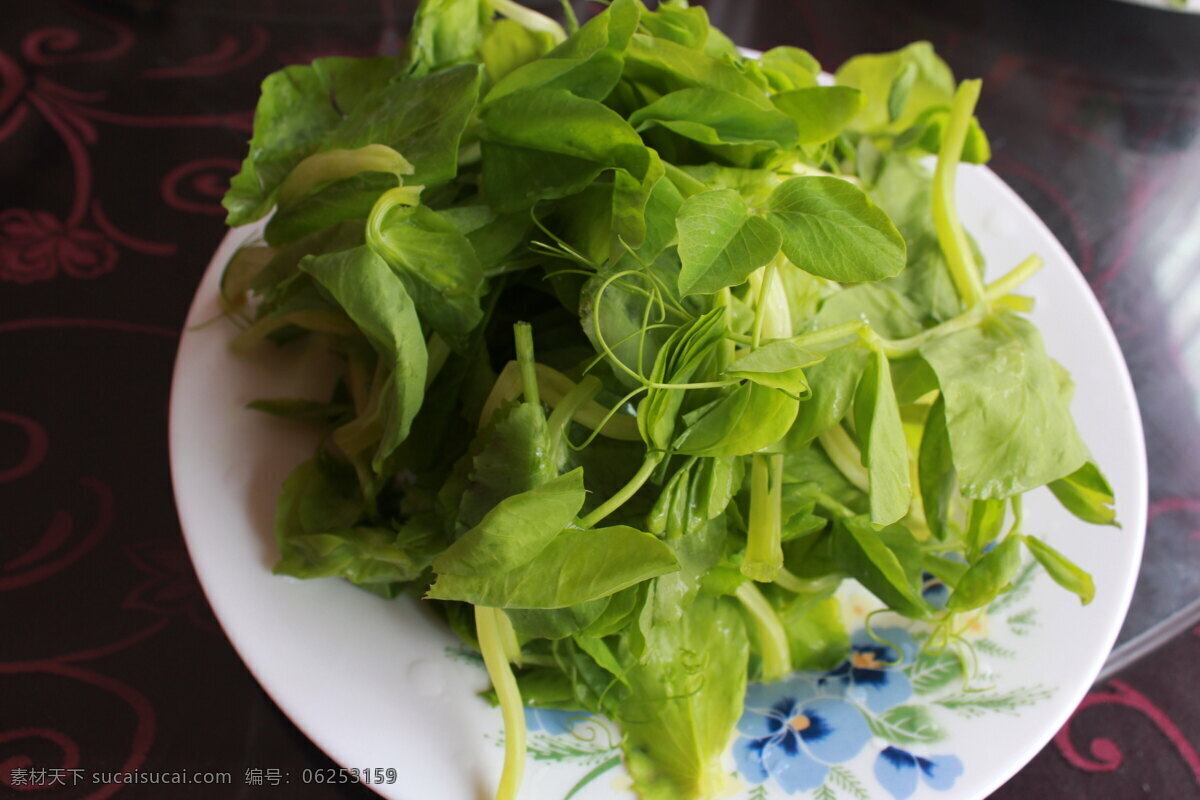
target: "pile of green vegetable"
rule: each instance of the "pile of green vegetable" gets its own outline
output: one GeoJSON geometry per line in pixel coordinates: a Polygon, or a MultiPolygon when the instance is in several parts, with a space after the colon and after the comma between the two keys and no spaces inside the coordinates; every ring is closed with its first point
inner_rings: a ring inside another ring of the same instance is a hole
{"type": "Polygon", "coordinates": [[[1026,548],[1061,585],[1090,601],[1091,577],[1023,528],[1021,494],[1046,484],[1071,512],[1092,523],[1113,523],[1112,494],[1069,416],[1071,382],[1022,313],[1032,301],[1011,292],[1041,264],[1034,256],[985,286],[979,254],[954,212],[954,177],[959,161],[985,162],[990,147],[973,114],[979,82],[959,84],[927,44],[850,59],[825,86],[809,53],[786,46],[746,59],[700,9],[669,1],[650,12],[637,0],[618,0],[581,26],[567,10],[567,27],[507,0],[425,0],[401,58],[330,58],[276,72],[264,81],[249,152],[224,201],[235,227],[269,216],[264,243],[244,247],[228,266],[221,286],[228,313],[243,325],[237,347],[309,337],[337,356],[344,369],[327,402],[282,398],[254,403],[260,411],[312,421],[326,432],[318,452],[286,479],[278,505],[279,572],[307,578],[338,576],[385,597],[416,593],[482,653],[505,718],[507,753],[498,797],[516,798],[524,756],[524,705],[601,712],[623,725],[625,762],[642,798],[717,797],[727,778],[719,761],[740,714],[746,684],[837,662],[848,641],[833,590],[854,578],[896,612],[931,625],[930,642],[953,643],[965,617],[1005,591],[1026,548]],[[930,576],[953,588],[945,607],[933,607],[921,592],[930,576]],[[940,155],[932,176],[919,162],[940,155]]]}

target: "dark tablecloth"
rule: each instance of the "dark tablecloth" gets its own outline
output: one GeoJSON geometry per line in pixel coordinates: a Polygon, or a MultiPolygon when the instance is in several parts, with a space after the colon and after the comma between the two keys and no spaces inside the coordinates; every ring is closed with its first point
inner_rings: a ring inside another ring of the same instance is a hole
{"type": "MultiPolygon", "coordinates": [[[[266,697],[234,653],[206,605],[182,543],[172,500],[166,439],[169,381],[182,322],[199,277],[224,232],[218,199],[243,154],[259,80],[279,66],[330,54],[364,55],[395,48],[413,4],[346,0],[265,0],[60,2],[28,0],[0,7],[0,546],[0,796],[95,798],[369,797],[362,787],[272,787],[269,773],[333,766],[266,697]],[[71,780],[75,771],[229,771],[231,786],[124,787],[71,780]],[[48,769],[66,785],[13,786],[13,775],[48,769]]],[[[754,47],[799,44],[832,67],[854,52],[889,49],[919,38],[931,39],[959,75],[986,79],[980,114],[996,148],[993,166],[1052,227],[1092,283],[1121,340],[1138,388],[1149,443],[1152,503],[1147,561],[1123,641],[1132,642],[1200,595],[1200,430],[1196,389],[1200,365],[1200,19],[1107,0],[1018,2],[713,0],[709,14],[738,41],[754,47]]],[[[1200,629],[1187,626],[1166,644],[1095,688],[1067,726],[996,798],[1200,798],[1200,702],[1195,693],[1200,629]]]]}

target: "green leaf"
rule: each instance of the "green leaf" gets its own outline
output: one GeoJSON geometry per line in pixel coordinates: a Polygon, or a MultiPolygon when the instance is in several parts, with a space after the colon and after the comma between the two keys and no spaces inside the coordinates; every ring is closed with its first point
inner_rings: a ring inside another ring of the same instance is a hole
{"type": "Polygon", "coordinates": [[[892,384],[888,358],[879,351],[873,351],[860,380],[855,397],[855,426],[862,444],[862,461],[869,473],[871,520],[874,524],[885,525],[898,521],[908,513],[912,493],[906,440],[892,384]]]}
{"type": "Polygon", "coordinates": [[[479,433],[473,446],[467,482],[456,504],[455,530],[460,532],[475,526],[502,501],[511,496],[537,488],[558,475],[557,464],[550,463],[547,456],[550,449],[545,417],[540,408],[527,402],[496,413],[491,425],[479,433]]]}
{"type": "Polygon", "coordinates": [[[768,207],[768,217],[782,233],[784,253],[795,265],[815,275],[833,280],[854,282],[876,280],[897,274],[905,266],[905,245],[903,239],[887,216],[856,187],[838,178],[816,176],[791,178],[772,191],[768,207]]]}
{"type": "Polygon", "coordinates": [[[461,348],[467,335],[478,325],[483,316],[479,300],[483,283],[483,269],[469,240],[453,223],[437,212],[423,205],[416,205],[406,189],[386,193],[377,201],[370,217],[367,230],[367,243],[402,279],[422,318],[447,341],[461,348]]]}
{"type": "Polygon", "coordinates": [[[771,99],[775,107],[794,120],[797,126],[797,137],[795,141],[803,145],[821,144],[835,138],[866,105],[866,97],[860,90],[844,86],[811,86],[775,94],[771,99]]]}
{"type": "Polygon", "coordinates": [[[370,144],[353,150],[336,149],[313,154],[296,165],[279,188],[278,201],[281,208],[288,207],[320,186],[353,177],[362,173],[389,173],[399,182],[403,182],[404,177],[413,173],[413,166],[402,155],[386,145],[370,144]]]}
{"type": "Polygon", "coordinates": [[[670,540],[696,533],[707,521],[717,518],[725,512],[740,484],[740,471],[734,457],[723,458],[689,459],[668,480],[647,518],[647,526],[649,530],[670,540]]]}
{"type": "Polygon", "coordinates": [[[511,146],[484,140],[482,144],[483,177],[482,188],[486,199],[500,213],[525,212],[539,200],[564,198],[579,193],[593,183],[599,175],[610,167],[587,159],[545,152],[537,149],[511,146]]]}
{"type": "Polygon", "coordinates": [[[354,109],[369,90],[383,85],[395,71],[395,62],[389,58],[357,59],[337,57],[316,60],[309,66],[289,66],[268,76],[263,82],[254,120],[254,133],[249,145],[249,152],[222,202],[228,212],[227,224],[235,227],[264,217],[274,203],[276,191],[293,167],[318,149],[323,138],[343,121],[343,115],[354,109]]]}
{"type": "Polygon", "coordinates": [[[1056,550],[1036,537],[1025,535],[1023,539],[1030,552],[1045,569],[1052,579],[1061,586],[1077,595],[1083,605],[1088,605],[1095,597],[1095,587],[1091,575],[1082,569],[1056,550]]]}
{"type": "Polygon", "coordinates": [[[486,0],[423,0],[417,8],[401,59],[403,66],[414,75],[421,75],[474,59],[484,32],[492,17],[491,3],[486,0]]]}
{"type": "Polygon", "coordinates": [[[697,181],[698,191],[703,191],[704,187],[734,189],[738,191],[751,207],[765,207],[771,192],[783,181],[774,170],[731,167],[710,163],[702,165],[689,165],[679,169],[697,181]]]}
{"type": "Polygon", "coordinates": [[[623,54],[638,23],[640,5],[632,0],[617,0],[604,12],[596,15],[573,34],[543,57],[513,70],[496,83],[485,99],[487,103],[519,91],[541,88],[564,89],[580,97],[599,101],[608,96],[620,79],[623,66],[623,54]]]}
{"type": "Polygon", "coordinates": [[[715,514],[711,521],[698,527],[689,534],[666,540],[679,563],[680,569],[654,579],[649,585],[646,600],[638,620],[639,626],[652,632],[648,634],[653,638],[653,628],[677,626],[690,611],[700,589],[704,577],[720,562],[729,542],[727,527],[723,518],[715,514]]]}
{"type": "Polygon", "coordinates": [[[383,593],[395,593],[386,588],[387,584],[407,583],[417,580],[429,566],[432,559],[431,547],[427,544],[422,548],[415,550],[405,547],[393,529],[381,527],[360,526],[292,537],[287,540],[284,553],[272,572],[302,578],[341,577],[354,584],[383,593]]]}
{"type": "Polygon", "coordinates": [[[918,334],[923,329],[911,302],[902,294],[880,283],[855,285],[833,293],[822,301],[817,321],[819,327],[831,327],[838,324],[862,320],[881,336],[892,339],[901,339],[918,334]]]}
{"type": "MultiPolygon", "coordinates": [[[[715,348],[722,342],[726,321],[724,309],[718,308],[677,329],[657,352],[650,377],[653,382],[677,384],[689,382],[695,374],[713,355],[715,348]]],[[[638,407],[638,427],[643,438],[652,448],[665,450],[670,447],[676,426],[676,419],[685,398],[685,391],[671,388],[651,388],[638,407]]]]}
{"type": "Polygon", "coordinates": [[[889,92],[887,103],[888,119],[889,123],[893,123],[901,117],[918,74],[918,70],[916,64],[910,61],[903,66],[893,79],[889,92]]]}
{"type": "Polygon", "coordinates": [[[300,263],[301,271],[310,275],[346,313],[378,353],[385,370],[379,395],[382,427],[380,438],[372,463],[377,472],[383,462],[408,435],[410,425],[423,400],[427,363],[426,345],[414,305],[403,283],[387,265],[366,247],[357,248],[326,255],[305,257],[300,263]]]}
{"type": "Polygon", "coordinates": [[[705,87],[695,87],[672,92],[637,110],[629,118],[630,124],[640,131],[654,125],[659,125],[687,138],[709,145],[734,144],[757,144],[787,148],[797,143],[797,125],[787,113],[764,109],[757,103],[734,93],[705,87]]]}
{"type": "Polygon", "coordinates": [[[673,446],[682,454],[712,457],[746,455],[774,444],[787,434],[797,414],[799,402],[785,392],[752,382],[747,382],[739,385],[701,412],[678,437],[673,446]]]}
{"type": "Polygon", "coordinates": [[[573,638],[576,645],[590,656],[602,668],[623,682],[625,670],[609,646],[603,639],[584,634],[576,634],[573,638]]]}
{"type": "Polygon", "coordinates": [[[803,369],[823,361],[824,356],[804,348],[788,340],[779,340],[767,344],[735,360],[726,370],[726,374],[778,389],[805,399],[810,393],[809,386],[803,369]]]}
{"type": "MultiPolygon", "coordinates": [[[[641,376],[657,363],[659,351],[671,334],[661,328],[647,329],[644,323],[649,306],[653,308],[653,301],[645,290],[646,280],[636,275],[625,276],[610,282],[601,295],[599,291],[609,276],[603,272],[591,278],[584,286],[580,302],[579,312],[584,332],[598,353],[604,352],[609,359],[614,359],[641,376]]],[[[636,385],[637,381],[631,378],[622,370],[615,368],[617,379],[628,385],[636,385]]]]}
{"type": "Polygon", "coordinates": [[[660,4],[655,11],[644,13],[641,19],[641,27],[654,37],[669,40],[692,49],[703,50],[707,42],[711,30],[707,13],[703,7],[683,8],[665,4],[660,4]]]}
{"type": "Polygon", "coordinates": [[[522,493],[506,498],[433,562],[438,576],[428,595],[432,599],[458,600],[491,607],[510,608],[563,608],[609,595],[641,581],[679,568],[669,548],[650,535],[622,526],[585,531],[568,527],[581,508],[584,500],[583,471],[578,469],[522,493]]]}
{"type": "Polygon", "coordinates": [[[769,262],[779,251],[781,239],[778,231],[765,219],[751,214],[745,200],[733,189],[720,189],[693,195],[683,201],[676,218],[679,240],[679,253],[682,265],[678,281],[681,295],[710,294],[725,288],[743,283],[751,272],[769,262]]]}
{"type": "Polygon", "coordinates": [[[665,165],[655,151],[647,150],[650,160],[642,177],[638,178],[624,168],[613,172],[612,218],[611,223],[613,234],[632,248],[641,248],[647,235],[646,209],[656,186],[665,182],[665,165]]]}
{"type": "Polygon", "coordinates": [[[919,559],[919,550],[907,529],[895,525],[888,528],[897,539],[891,546],[864,516],[841,519],[834,525],[833,548],[834,557],[841,568],[895,611],[911,618],[925,618],[931,610],[922,597],[913,573],[919,578],[920,564],[902,563],[901,557],[908,561],[915,552],[919,559]]]}
{"type": "MultiPolygon", "coordinates": [[[[936,154],[940,151],[950,118],[950,108],[946,106],[936,106],[927,109],[907,128],[894,139],[894,147],[899,151],[912,151],[918,154],[936,154]]],[[[990,143],[977,118],[973,116],[969,122],[960,157],[964,162],[982,164],[990,160],[991,154],[990,143]]]]}
{"type": "Polygon", "coordinates": [[[944,321],[960,313],[962,305],[937,238],[932,216],[932,190],[931,175],[920,163],[905,155],[893,153],[883,156],[869,191],[871,198],[888,214],[904,237],[907,245],[907,265],[900,274],[881,283],[907,299],[907,305],[919,311],[918,316],[934,322],[944,321]]]}
{"type": "Polygon", "coordinates": [[[921,440],[918,462],[919,483],[923,509],[930,532],[940,541],[946,540],[949,530],[949,509],[955,493],[955,482],[956,478],[945,414],[945,400],[940,395],[933,405],[927,417],[921,440]]]}
{"type": "Polygon", "coordinates": [[[791,661],[794,668],[808,670],[823,669],[833,669],[843,660],[851,642],[843,618],[841,603],[834,597],[808,597],[801,595],[791,595],[777,610],[788,637],[791,661]]]}
{"type": "Polygon", "coordinates": [[[543,198],[562,197],[582,190],[601,172],[609,168],[624,169],[639,183],[647,178],[654,160],[638,135],[620,115],[596,101],[575,96],[566,90],[544,88],[510,94],[486,105],[481,113],[486,129],[483,180],[484,193],[501,212],[520,210],[543,198]]]}
{"type": "MultiPolygon", "coordinates": [[[[893,382],[898,403],[901,407],[921,404],[924,398],[939,389],[936,376],[926,362],[919,357],[911,357],[892,362],[893,382]]],[[[925,415],[914,409],[918,418],[914,421],[923,422],[925,415]]],[[[930,406],[924,405],[926,412],[930,406]]]]}
{"type": "Polygon", "coordinates": [[[742,96],[766,110],[773,109],[762,86],[726,60],[703,53],[666,39],[655,38],[642,34],[634,34],[626,53],[624,77],[634,82],[648,85],[661,95],[687,88],[712,88],[742,96]]]}
{"type": "Polygon", "coordinates": [[[281,288],[282,284],[299,273],[299,265],[304,256],[329,254],[355,247],[364,243],[363,223],[359,222],[346,222],[320,230],[277,249],[268,263],[254,278],[251,284],[251,291],[262,297],[264,304],[269,303],[270,296],[281,288]]]}
{"type": "Polygon", "coordinates": [[[510,19],[496,19],[489,24],[479,45],[479,55],[484,65],[488,77],[494,85],[515,70],[539,59],[555,46],[554,38],[548,32],[531,30],[510,19]]]}
{"type": "Polygon", "coordinates": [[[602,614],[596,617],[583,631],[590,636],[601,638],[618,634],[630,626],[646,601],[648,583],[643,583],[617,593],[608,598],[602,614]]]}
{"type": "Polygon", "coordinates": [[[413,524],[398,532],[389,528],[356,525],[365,510],[352,468],[322,455],[295,468],[284,482],[276,507],[276,537],[281,557],[273,572],[302,578],[341,577],[368,588],[413,581],[427,569],[438,546],[434,528],[413,524]]]}
{"type": "Polygon", "coordinates": [[[610,595],[635,584],[678,569],[678,563],[668,547],[652,535],[624,526],[586,530],[564,529],[530,560],[508,571],[467,575],[438,570],[438,577],[426,596],[432,599],[457,600],[483,606],[505,608],[563,608],[610,595]]]}
{"type": "Polygon", "coordinates": [[[341,222],[366,220],[379,195],[399,185],[394,175],[377,172],[365,172],[326,184],[290,203],[280,205],[267,223],[264,236],[268,243],[275,247],[292,242],[341,222]]]}
{"type": "Polygon", "coordinates": [[[246,407],[252,410],[263,412],[279,418],[300,421],[327,422],[337,419],[353,410],[349,404],[336,402],[324,402],[293,398],[270,398],[251,401],[246,407]]]}
{"type": "Polygon", "coordinates": [[[858,345],[849,345],[826,352],[824,360],[807,368],[805,373],[811,394],[800,406],[798,415],[793,426],[787,434],[786,449],[790,452],[799,451],[847,415],[851,407],[859,381],[869,359],[869,352],[858,345]]]}
{"type": "Polygon", "coordinates": [[[958,582],[947,603],[946,610],[955,613],[984,607],[1008,587],[1020,566],[1020,554],[1021,536],[1013,535],[1005,538],[1002,542],[986,553],[965,572],[958,582]]]}
{"type": "Polygon", "coordinates": [[[504,97],[487,105],[481,112],[489,140],[513,146],[541,150],[610,166],[640,165],[636,177],[643,175],[649,163],[649,157],[639,136],[621,116],[597,101],[578,97],[563,89],[541,88],[504,97]]]}
{"type": "Polygon", "coordinates": [[[606,597],[562,608],[550,609],[509,609],[505,612],[509,617],[518,636],[524,639],[539,638],[554,640],[562,639],[580,632],[587,628],[603,615],[612,598],[606,597]]]}
{"type": "Polygon", "coordinates": [[[1115,510],[1113,506],[1115,500],[1112,488],[1095,463],[1089,460],[1083,466],[1064,478],[1050,482],[1049,487],[1051,491],[1064,507],[1081,520],[1094,524],[1119,526],[1116,522],[1115,510]]]}
{"type": "Polygon", "coordinates": [[[1072,474],[1089,458],[1070,415],[1067,398],[1062,394],[1052,364],[1035,327],[1023,318],[1007,314],[987,319],[976,327],[931,340],[921,347],[921,354],[937,374],[945,404],[947,426],[961,493],[970,498],[987,499],[1010,497],[1072,474]]]}
{"type": "Polygon", "coordinates": [[[729,779],[721,759],[740,715],[746,686],[748,643],[739,609],[727,600],[700,596],[677,625],[653,627],[647,643],[645,659],[626,673],[631,691],[616,709],[625,736],[622,745],[636,792],[649,800],[719,796],[729,779]]]}
{"type": "Polygon", "coordinates": [[[782,46],[768,50],[760,57],[758,64],[769,81],[771,88],[777,92],[782,92],[816,86],[818,76],[821,70],[819,63],[811,54],[799,48],[782,46]]]}
{"type": "Polygon", "coordinates": [[[355,149],[371,144],[385,144],[400,153],[412,164],[414,171],[405,181],[411,185],[433,186],[448,182],[457,175],[460,140],[476,108],[482,77],[481,68],[475,65],[460,65],[421,77],[398,80],[378,89],[351,111],[346,109],[346,118],[322,143],[322,149],[355,149]]]}
{"type": "Polygon", "coordinates": [[[923,111],[932,106],[949,106],[955,87],[954,78],[948,66],[936,55],[929,42],[916,42],[896,51],[880,54],[861,55],[850,59],[837,70],[835,78],[837,84],[857,88],[865,94],[868,102],[850,126],[855,130],[871,132],[898,132],[909,126],[923,111]],[[903,112],[897,115],[892,114],[901,99],[903,99],[903,112]],[[894,91],[898,80],[902,83],[898,91],[894,91]]]}
{"type": "Polygon", "coordinates": [[[970,558],[976,558],[999,536],[1004,522],[1007,505],[1007,500],[972,500],[969,507],[965,537],[970,558]]]}

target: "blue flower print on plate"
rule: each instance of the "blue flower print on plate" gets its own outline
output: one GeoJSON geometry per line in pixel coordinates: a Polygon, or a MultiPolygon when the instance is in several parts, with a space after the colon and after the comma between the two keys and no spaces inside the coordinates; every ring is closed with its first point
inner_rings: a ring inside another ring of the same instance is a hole
{"type": "Polygon", "coordinates": [[[872,734],[861,712],[851,704],[822,690],[813,680],[800,676],[775,684],[750,686],[744,713],[737,726],[741,735],[733,748],[739,771],[752,783],[762,783],[772,778],[789,794],[812,789],[823,783],[831,765],[847,761],[858,755],[872,734]]]}
{"type": "Polygon", "coordinates": [[[920,778],[934,790],[948,791],[963,772],[962,762],[952,755],[921,757],[894,746],[889,746],[880,753],[876,760],[874,770],[876,778],[897,800],[905,800],[915,792],[920,778]]]}
{"type": "Polygon", "coordinates": [[[903,670],[916,655],[917,648],[910,634],[901,628],[889,627],[874,631],[874,637],[865,630],[859,630],[852,636],[850,657],[819,680],[822,686],[841,685],[848,698],[864,705],[873,713],[880,713],[904,702],[912,695],[912,684],[903,670]]]}
{"type": "Polygon", "coordinates": [[[950,588],[940,579],[928,572],[922,572],[921,597],[934,609],[941,610],[945,608],[950,595],[950,588]]]}
{"type": "Polygon", "coordinates": [[[525,711],[526,725],[529,732],[543,732],[550,735],[559,735],[572,734],[574,725],[584,720],[591,719],[591,714],[581,711],[539,708],[526,706],[525,711]]]}

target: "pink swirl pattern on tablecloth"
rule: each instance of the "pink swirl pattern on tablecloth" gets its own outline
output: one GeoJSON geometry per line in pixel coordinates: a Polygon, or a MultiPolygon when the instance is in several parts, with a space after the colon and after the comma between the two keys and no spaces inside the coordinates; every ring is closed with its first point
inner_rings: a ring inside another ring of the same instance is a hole
{"type": "MultiPolygon", "coordinates": [[[[395,52],[404,23],[392,2],[332,0],[313,19],[298,5],[261,0],[212,3],[203,19],[186,16],[184,4],[102,14],[69,3],[16,4],[0,32],[0,143],[13,163],[50,165],[33,198],[11,193],[0,208],[0,278],[10,295],[29,302],[0,320],[1,346],[27,366],[10,385],[0,423],[11,449],[0,455],[0,484],[6,507],[22,511],[20,526],[5,524],[0,583],[7,609],[20,610],[28,658],[0,663],[0,786],[14,767],[104,765],[106,769],[160,768],[187,753],[219,753],[230,723],[251,730],[239,758],[274,752],[285,767],[330,766],[271,708],[217,631],[175,531],[163,456],[163,412],[173,349],[194,284],[221,234],[219,195],[244,153],[255,88],[268,70],[320,56],[395,52]],[[192,659],[213,683],[245,700],[199,723],[162,654],[192,659]],[[82,611],[78,598],[111,604],[111,613],[95,639],[37,636],[33,626],[50,623],[38,601],[48,594],[62,599],[58,614],[82,611]],[[129,735],[92,742],[87,733],[112,726],[81,707],[55,705],[65,684],[116,704],[129,735]],[[13,719],[7,707],[18,681],[41,701],[32,719],[13,719]],[[129,360],[142,359],[132,387],[98,375],[130,376],[129,360]],[[96,469],[72,470],[83,453],[99,462],[96,469]],[[87,345],[120,341],[101,357],[87,345]],[[105,394],[119,399],[99,417],[105,394]],[[99,360],[90,373],[78,359],[99,360]]],[[[1171,420],[1150,448],[1156,479],[1151,536],[1200,539],[1196,462],[1171,461],[1169,453],[1200,450],[1190,418],[1164,399],[1170,380],[1182,372],[1181,349],[1200,329],[1183,327],[1180,341],[1162,341],[1161,319],[1138,298],[1152,296],[1159,252],[1148,248],[1165,214],[1161,199],[1190,174],[1196,116],[1194,75],[1168,91],[1076,70],[1065,55],[1029,44],[1030,30],[1005,43],[995,29],[1022,9],[996,4],[901,4],[855,0],[834,4],[780,0],[707,6],[718,24],[739,23],[748,43],[806,45],[831,69],[852,53],[929,37],[961,74],[988,77],[980,114],[996,145],[996,167],[1049,219],[1100,293],[1134,369],[1146,419],[1171,420]],[[1108,192],[1087,186],[1103,174],[1108,192]],[[1029,120],[1049,120],[1034,135],[1029,120]]],[[[1020,776],[996,797],[1038,797],[1051,785],[1057,797],[1140,797],[1142,776],[1128,784],[1135,761],[1176,769],[1185,782],[1153,791],[1171,798],[1200,795],[1196,712],[1190,687],[1199,627],[1172,661],[1137,664],[1091,695],[1048,750],[1020,776]],[[1150,722],[1126,730],[1120,716],[1150,722]]],[[[134,787],[87,787],[89,798],[147,797],[134,787]]],[[[1143,26],[1127,26],[1112,59],[1139,44],[1143,26]]],[[[308,787],[305,798],[347,797],[308,787]]],[[[1170,50],[1159,49],[1153,69],[1172,61],[1170,50]]],[[[1094,8],[1092,15],[1118,13],[1112,3],[1094,8]]]]}
{"type": "Polygon", "coordinates": [[[1167,739],[1190,769],[1200,786],[1200,756],[1170,716],[1141,693],[1123,681],[1111,680],[1106,688],[1088,694],[1078,708],[1069,723],[1055,735],[1054,742],[1060,753],[1075,767],[1090,772],[1113,771],[1120,767],[1124,760],[1124,753],[1119,745],[1107,737],[1096,737],[1089,744],[1091,759],[1077,751],[1071,737],[1072,722],[1087,709],[1099,705],[1116,704],[1132,708],[1147,717],[1167,739]]]}

